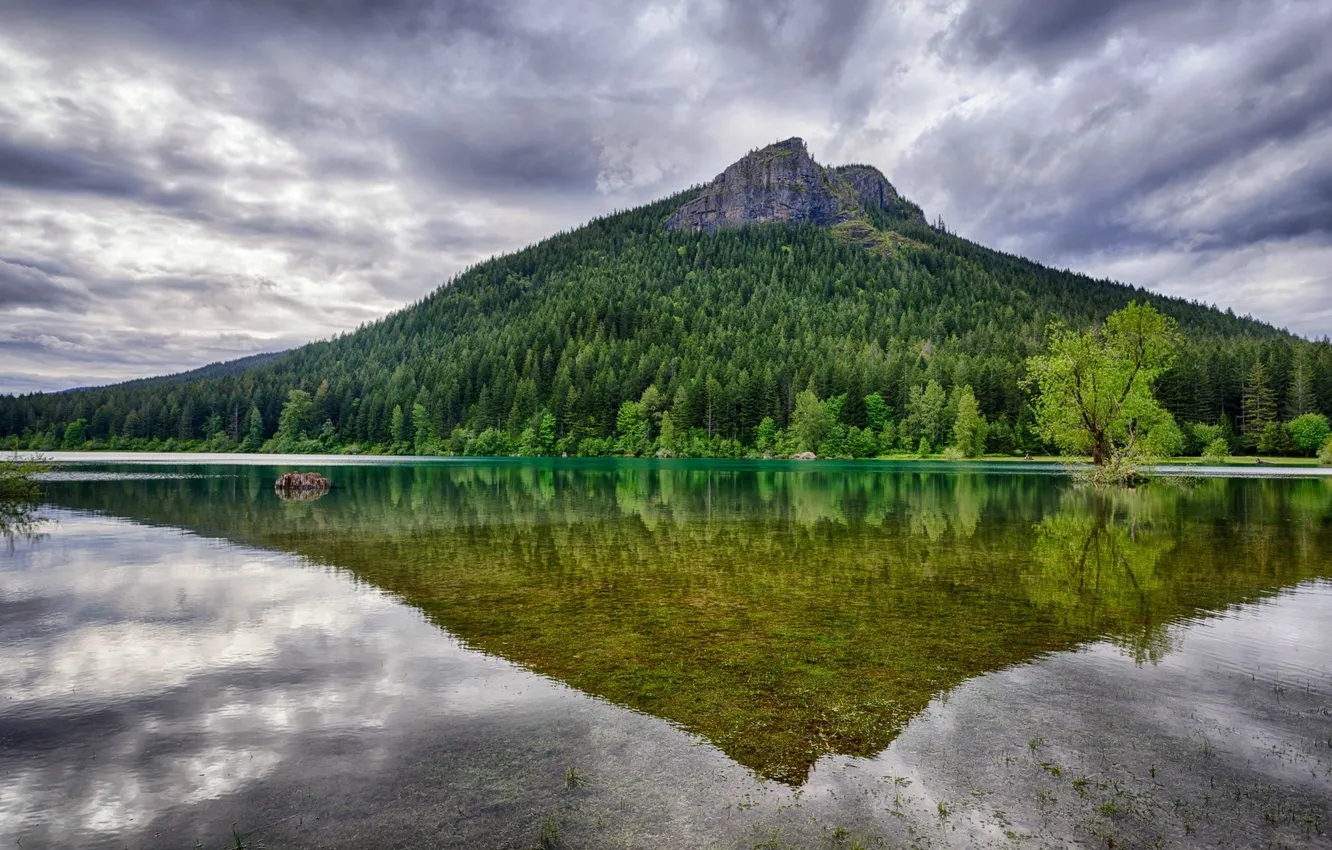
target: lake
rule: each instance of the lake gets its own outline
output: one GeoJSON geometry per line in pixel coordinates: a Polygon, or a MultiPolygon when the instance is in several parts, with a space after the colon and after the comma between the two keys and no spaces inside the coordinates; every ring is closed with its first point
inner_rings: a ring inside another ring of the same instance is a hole
{"type": "Polygon", "coordinates": [[[45,502],[0,539],[0,845],[28,848],[362,847],[801,848],[1090,846],[1332,847],[1332,478],[1196,478],[1097,493],[1048,468],[930,464],[543,460],[351,461],[157,457],[152,464],[102,456],[64,467],[45,482],[45,502]],[[319,469],[336,487],[317,500],[280,500],[271,487],[279,472],[319,469]]]}

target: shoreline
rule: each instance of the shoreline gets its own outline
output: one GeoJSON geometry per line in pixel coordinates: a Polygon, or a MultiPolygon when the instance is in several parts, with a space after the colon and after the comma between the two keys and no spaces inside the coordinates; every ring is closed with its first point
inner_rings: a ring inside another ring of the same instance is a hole
{"type": "MultiPolygon", "coordinates": [[[[264,466],[359,466],[424,464],[536,462],[558,464],[618,463],[629,462],[655,465],[706,462],[724,465],[761,467],[780,463],[795,468],[819,469],[829,463],[866,468],[900,468],[920,471],[920,467],[938,467],[940,471],[975,472],[987,471],[1041,474],[1059,474],[1088,464],[1086,460],[1060,457],[987,457],[953,461],[937,457],[904,456],[854,459],[796,460],[785,458],[633,458],[438,456],[394,455],[293,454],[92,451],[88,452],[19,452],[10,456],[19,459],[41,459],[56,465],[91,465],[102,464],[203,466],[208,465],[264,466]]],[[[1171,458],[1145,471],[1152,476],[1240,477],[1251,478],[1332,477],[1332,466],[1321,466],[1315,459],[1273,458],[1259,465],[1253,457],[1242,457],[1220,464],[1203,462],[1197,458],[1171,458]]]]}

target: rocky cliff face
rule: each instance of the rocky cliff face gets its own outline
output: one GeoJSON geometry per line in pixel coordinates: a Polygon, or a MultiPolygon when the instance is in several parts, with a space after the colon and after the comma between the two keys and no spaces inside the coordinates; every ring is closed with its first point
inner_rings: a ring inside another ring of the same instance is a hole
{"type": "Polygon", "coordinates": [[[751,153],[732,165],[705,187],[698,197],[677,209],[666,222],[667,229],[714,232],[719,229],[768,222],[804,222],[828,226],[860,217],[868,209],[896,209],[906,204],[882,173],[871,166],[856,165],[827,168],[816,163],[810,156],[803,139],[793,138],[751,153]]]}

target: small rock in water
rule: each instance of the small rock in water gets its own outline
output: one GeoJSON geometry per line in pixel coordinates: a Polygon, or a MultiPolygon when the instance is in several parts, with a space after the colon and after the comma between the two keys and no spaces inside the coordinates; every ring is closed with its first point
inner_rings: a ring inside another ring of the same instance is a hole
{"type": "Polygon", "coordinates": [[[316,492],[321,493],[330,489],[332,485],[328,479],[316,472],[287,472],[280,476],[275,483],[275,490],[280,493],[299,492],[316,492]]]}
{"type": "Polygon", "coordinates": [[[808,451],[797,453],[798,454],[791,455],[791,460],[814,460],[818,458],[815,453],[808,451]]]}

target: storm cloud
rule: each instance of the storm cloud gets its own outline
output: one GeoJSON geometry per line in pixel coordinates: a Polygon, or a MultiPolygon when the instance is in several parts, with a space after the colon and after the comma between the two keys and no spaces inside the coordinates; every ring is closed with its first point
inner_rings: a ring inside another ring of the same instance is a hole
{"type": "Polygon", "coordinates": [[[1313,0],[1101,0],[1073,5],[1016,0],[890,4],[686,0],[651,3],[420,1],[36,0],[7,4],[0,61],[0,392],[57,389],[173,371],[329,336],[415,300],[472,263],[585,221],[705,181],[752,147],[801,134],[821,160],[876,163],[907,194],[968,238],[1043,260],[1222,305],[1317,337],[1332,332],[1327,270],[1332,255],[1332,101],[1332,9],[1313,0]]]}

